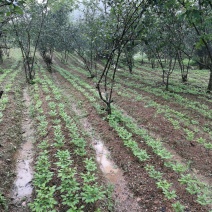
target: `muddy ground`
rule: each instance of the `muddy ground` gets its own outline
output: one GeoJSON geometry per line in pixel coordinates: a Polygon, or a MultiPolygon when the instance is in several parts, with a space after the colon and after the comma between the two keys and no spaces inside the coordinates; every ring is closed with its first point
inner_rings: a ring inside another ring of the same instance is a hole
{"type": "MultiPolygon", "coordinates": [[[[107,201],[101,201],[94,207],[102,209],[100,211],[117,211],[121,212],[134,211],[140,212],[147,211],[159,211],[164,212],[173,211],[172,204],[179,200],[185,207],[185,211],[209,211],[211,207],[200,205],[196,200],[196,196],[188,193],[183,185],[178,182],[179,174],[174,172],[169,168],[165,167],[161,158],[154,154],[151,148],[146,145],[139,136],[133,134],[133,138],[138,144],[140,148],[145,149],[151,157],[147,163],[152,165],[165,174],[165,179],[172,183],[173,188],[177,191],[177,198],[170,200],[164,197],[161,189],[157,188],[155,180],[150,178],[144,167],[146,162],[140,162],[132,153],[129,149],[125,147],[122,140],[114,129],[110,127],[106,118],[106,113],[100,115],[86,97],[85,95],[75,88],[54,68],[53,73],[47,73],[48,76],[63,93],[63,101],[66,102],[70,116],[78,116],[78,125],[88,143],[87,152],[95,158],[98,165],[98,169],[99,183],[103,185],[112,184],[114,188],[111,203],[113,205],[109,210],[107,201]]],[[[31,87],[26,85],[22,70],[15,79],[12,90],[8,92],[9,102],[6,108],[3,112],[3,118],[0,124],[0,192],[3,196],[0,200],[0,211],[20,212],[30,211],[27,205],[36,195],[32,190],[33,166],[39,151],[34,143],[37,139],[36,124],[35,117],[31,116],[30,112],[31,96],[31,87]],[[19,179],[24,179],[24,184],[16,184],[19,179]],[[24,176],[19,175],[25,170],[24,176]],[[25,188],[19,191],[15,188],[25,188]],[[30,190],[28,194],[23,192],[30,190]],[[22,192],[23,196],[19,196],[22,192]]],[[[114,92],[114,103],[121,108],[123,113],[134,119],[140,127],[145,128],[150,133],[152,137],[157,138],[163,141],[165,146],[174,156],[176,160],[190,165],[189,172],[199,177],[199,179],[207,183],[211,186],[212,152],[196,142],[187,140],[183,127],[185,127],[182,122],[180,129],[175,129],[166,118],[162,114],[158,114],[156,108],[152,107],[148,107],[141,101],[134,101],[133,94],[131,99],[119,95],[117,89],[114,92]]],[[[188,116],[198,120],[200,125],[208,124],[211,120],[198,113],[194,110],[190,109],[189,110],[175,102],[171,102],[140,89],[135,89],[135,91],[146,97],[150,98],[162,105],[167,105],[180,112],[186,112],[188,116]]],[[[94,86],[94,82],[75,68],[73,66],[84,68],[81,63],[77,62],[75,57],[70,56],[67,64],[63,65],[55,54],[54,61],[54,65],[59,66],[81,79],[88,84],[94,86]],[[69,64],[74,65],[70,68],[69,64]]],[[[49,113],[46,101],[46,93],[40,91],[40,98],[43,102],[42,107],[45,113],[49,113]]],[[[79,170],[83,171],[82,159],[74,155],[74,160],[79,170]]],[[[198,100],[201,104],[201,98],[197,96],[186,94],[186,98],[198,100]]],[[[48,139],[53,138],[52,126],[48,127],[48,139]]],[[[199,132],[211,143],[211,137],[204,131],[199,132]]],[[[67,211],[66,207],[58,206],[56,211],[67,211]]],[[[69,133],[63,128],[65,138],[70,139],[69,133]]],[[[51,150],[50,152],[53,162],[56,150],[51,150]]],[[[212,104],[202,99],[203,103],[208,105],[211,110],[212,104]]],[[[88,207],[83,211],[94,211],[93,207],[88,207]]],[[[72,150],[74,146],[68,145],[63,148],[72,150]]],[[[51,183],[58,185],[56,177],[51,183]]],[[[52,170],[57,173],[56,167],[53,165],[52,170]]],[[[60,202],[60,197],[56,194],[55,198],[60,202]]],[[[123,82],[123,90],[128,87],[123,82]]],[[[52,118],[48,118],[50,126],[52,122],[52,118]]],[[[6,85],[9,78],[6,78],[4,82],[6,85]]],[[[124,81],[124,77],[120,75],[119,78],[124,81]]],[[[142,80],[135,82],[142,83],[142,80]]],[[[145,70],[141,73],[145,75],[145,70]]],[[[41,73],[37,73],[39,77],[41,73]]]]}

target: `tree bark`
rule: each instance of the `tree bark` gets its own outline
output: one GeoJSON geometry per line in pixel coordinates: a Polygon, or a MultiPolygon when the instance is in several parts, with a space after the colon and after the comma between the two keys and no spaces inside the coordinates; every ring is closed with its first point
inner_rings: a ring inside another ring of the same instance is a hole
{"type": "Polygon", "coordinates": [[[182,82],[184,83],[188,82],[188,75],[186,74],[182,74],[182,82]]]}
{"type": "Polygon", "coordinates": [[[210,76],[208,86],[207,91],[209,94],[212,90],[212,67],[210,71],[210,76]]]}

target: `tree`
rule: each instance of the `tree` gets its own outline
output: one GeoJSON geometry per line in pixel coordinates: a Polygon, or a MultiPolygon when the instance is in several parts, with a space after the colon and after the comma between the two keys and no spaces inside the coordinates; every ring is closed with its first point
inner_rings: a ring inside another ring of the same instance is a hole
{"type": "Polygon", "coordinates": [[[106,37],[110,39],[111,46],[108,50],[108,56],[106,59],[106,63],[102,72],[98,80],[96,87],[98,90],[99,95],[102,100],[107,106],[106,110],[107,110],[108,114],[111,114],[111,103],[113,102],[112,97],[113,90],[117,68],[120,58],[121,54],[128,43],[136,39],[138,35],[136,32],[142,21],[145,12],[150,5],[151,1],[141,1],[137,0],[133,1],[125,1],[117,0],[115,1],[108,1],[108,4],[110,13],[106,24],[105,29],[107,29],[106,33],[106,37]]]}
{"type": "Polygon", "coordinates": [[[189,23],[190,28],[194,30],[196,33],[198,39],[197,40],[195,44],[197,50],[203,50],[208,53],[207,54],[207,60],[205,61],[201,59],[197,62],[200,64],[208,68],[210,72],[210,76],[207,91],[210,92],[212,91],[212,43],[211,45],[212,37],[212,5],[211,1],[207,0],[192,1],[192,0],[185,1],[183,0],[178,0],[178,1],[182,7],[182,13],[181,17],[186,21],[189,23]]]}
{"type": "Polygon", "coordinates": [[[5,28],[9,21],[10,21],[13,14],[22,14],[23,12],[22,7],[25,1],[16,1],[12,0],[10,1],[4,0],[0,0],[0,63],[4,62],[3,61],[3,55],[4,53],[8,54],[8,50],[9,48],[6,41],[7,35],[5,28]]]}
{"type": "Polygon", "coordinates": [[[36,1],[33,0],[28,2],[28,3],[25,7],[23,15],[13,15],[12,23],[16,38],[16,40],[21,50],[22,54],[26,80],[28,83],[32,83],[33,80],[35,75],[34,62],[35,64],[35,54],[38,46],[39,40],[45,19],[46,16],[48,12],[47,8],[48,4],[48,0],[44,3],[44,2],[40,4],[36,1]]]}
{"type": "Polygon", "coordinates": [[[79,21],[78,19],[78,23],[73,23],[72,27],[73,31],[72,35],[74,43],[74,47],[75,51],[77,54],[82,60],[86,69],[89,73],[91,78],[95,77],[97,73],[96,71],[97,69],[97,60],[99,56],[100,56],[102,51],[102,47],[104,44],[104,39],[102,39],[103,35],[104,16],[104,12],[96,0],[91,0],[83,3],[83,16],[79,21]]]}
{"type": "Polygon", "coordinates": [[[129,42],[128,43],[125,47],[123,51],[124,53],[124,57],[125,55],[124,61],[127,65],[130,73],[132,74],[134,64],[134,60],[133,57],[135,52],[134,48],[135,49],[136,44],[134,40],[129,42]]]}

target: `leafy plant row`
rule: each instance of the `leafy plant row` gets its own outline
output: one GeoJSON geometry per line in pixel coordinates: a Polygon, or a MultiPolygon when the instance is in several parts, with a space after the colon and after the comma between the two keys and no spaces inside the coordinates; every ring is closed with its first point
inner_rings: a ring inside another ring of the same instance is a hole
{"type": "MultiPolygon", "coordinates": [[[[54,163],[57,165],[58,172],[57,176],[61,182],[59,187],[52,187],[52,194],[58,191],[61,193],[62,201],[63,205],[69,206],[69,211],[83,211],[84,206],[82,205],[79,206],[79,202],[85,202],[85,204],[89,204],[94,203],[99,200],[105,198],[105,193],[102,188],[96,182],[97,177],[95,176],[95,172],[97,168],[92,158],[88,159],[87,156],[84,161],[86,169],[86,173],[82,173],[80,174],[76,168],[72,166],[71,153],[67,150],[63,150],[63,147],[66,142],[63,135],[60,124],[61,120],[57,118],[60,117],[64,120],[66,124],[66,128],[70,129],[70,137],[72,137],[70,142],[76,144],[76,148],[73,153],[82,156],[86,156],[86,152],[85,147],[86,143],[84,139],[80,137],[79,132],[73,120],[64,110],[65,106],[63,103],[60,103],[57,108],[55,101],[61,100],[61,93],[59,89],[45,76],[43,76],[45,80],[37,79],[41,84],[43,91],[47,93],[49,97],[48,100],[49,111],[48,115],[51,117],[54,124],[54,142],[53,146],[57,148],[57,152],[55,156],[59,162],[54,163]],[[80,175],[83,180],[83,185],[77,182],[76,175],[80,175]],[[49,98],[53,95],[55,99],[49,98]]],[[[44,141],[42,144],[42,148],[47,147],[49,144],[44,141]]],[[[52,200],[51,203],[51,208],[58,203],[52,200]]],[[[41,130],[41,136],[45,135],[46,130],[41,130]]],[[[48,124],[44,120],[41,129],[48,124]]],[[[34,207],[38,207],[36,204],[34,207]]],[[[49,204],[44,204],[45,206],[49,204]]],[[[38,203],[38,201],[34,203],[38,203]]]]}
{"type": "Polygon", "coordinates": [[[31,210],[34,211],[55,211],[54,208],[55,203],[56,205],[56,199],[55,201],[54,195],[56,188],[55,186],[50,186],[50,182],[53,178],[54,172],[50,171],[51,165],[48,149],[46,147],[48,143],[47,140],[41,140],[42,136],[47,136],[48,128],[48,122],[43,110],[42,105],[42,100],[40,99],[39,86],[35,83],[31,91],[31,95],[33,99],[31,103],[30,110],[31,116],[36,117],[38,135],[37,138],[39,153],[36,159],[35,166],[33,181],[34,188],[35,192],[35,197],[32,203],[29,204],[31,210]]]}
{"type": "Polygon", "coordinates": [[[5,75],[3,74],[4,75],[3,79],[7,76],[9,76],[9,80],[8,78],[7,83],[4,87],[4,92],[2,96],[0,102],[1,100],[0,109],[0,123],[2,122],[3,114],[3,112],[6,108],[8,101],[9,103],[9,98],[7,94],[11,89],[13,87],[13,83],[16,77],[19,72],[18,71],[11,73],[11,71],[6,71],[5,75]],[[10,73],[12,74],[9,74],[10,73]]]}
{"type": "MultiPolygon", "coordinates": [[[[172,92],[166,91],[160,88],[156,88],[149,86],[143,86],[142,83],[136,83],[128,81],[124,81],[119,79],[117,79],[117,82],[119,82],[125,85],[126,86],[145,91],[149,93],[151,93],[155,95],[163,98],[166,100],[170,100],[175,102],[186,108],[192,109],[198,112],[204,116],[208,118],[212,119],[212,114],[210,111],[208,106],[199,102],[195,101],[191,101],[191,100],[178,94],[172,92]]],[[[128,78],[129,79],[133,78],[133,76],[126,72],[123,72],[122,74],[123,76],[128,78]]],[[[136,77],[138,81],[140,79],[136,77]]]]}
{"type": "MultiPolygon", "coordinates": [[[[140,101],[141,100],[145,103],[147,107],[154,107],[156,108],[158,113],[163,113],[173,126],[175,129],[179,129],[181,124],[182,124],[189,128],[181,127],[181,129],[185,132],[186,136],[186,139],[189,141],[194,140],[205,147],[207,149],[211,149],[212,147],[212,143],[208,142],[200,135],[198,127],[196,126],[193,130],[189,129],[191,125],[197,125],[199,124],[199,122],[194,120],[181,112],[172,109],[167,105],[162,105],[148,98],[142,97],[142,95],[136,92],[136,91],[129,88],[125,89],[124,92],[121,92],[121,88],[122,88],[121,84],[117,84],[118,89],[118,93],[122,96],[131,98],[132,97],[132,93],[136,96],[135,98],[140,101]],[[199,136],[197,137],[195,139],[195,136],[199,136]]],[[[82,69],[78,67],[74,67],[73,65],[70,65],[71,68],[75,68],[75,70],[79,71],[81,74],[86,75],[86,72],[82,69]]],[[[210,133],[208,127],[203,125],[203,129],[206,133],[210,133]]]]}
{"type": "MultiPolygon", "coordinates": [[[[157,113],[159,113],[163,114],[166,118],[172,125],[175,129],[182,129],[186,135],[186,139],[189,141],[195,141],[202,145],[207,149],[212,149],[212,143],[209,142],[201,136],[199,126],[199,122],[180,112],[170,108],[168,105],[162,105],[156,102],[150,98],[147,98],[140,95],[135,91],[128,88],[125,92],[121,92],[119,87],[118,91],[119,90],[118,94],[125,97],[132,98],[132,93],[137,96],[134,98],[140,101],[141,99],[144,104],[145,102],[145,107],[151,107],[156,108],[157,113]],[[192,127],[190,126],[195,125],[195,127],[190,128],[192,127]],[[131,93],[128,93],[128,91],[131,92],[131,93]],[[180,126],[180,125],[184,125],[185,126],[180,126]],[[183,127],[186,126],[187,128],[183,127]]],[[[210,135],[209,129],[206,124],[206,126],[202,126],[204,132],[209,133],[210,135]]]]}
{"type": "MultiPolygon", "coordinates": [[[[194,69],[193,71],[192,69],[192,73],[189,77],[189,82],[193,83],[191,84],[185,84],[181,83],[181,85],[178,81],[177,84],[175,79],[170,82],[170,86],[169,90],[175,92],[188,94],[199,95],[206,101],[211,102],[211,100],[207,98],[211,95],[209,95],[205,93],[205,87],[203,90],[202,85],[203,84],[207,85],[207,80],[205,80],[204,79],[204,73],[202,70],[201,74],[201,78],[199,73],[200,73],[199,71],[195,73],[194,69]],[[200,79],[203,81],[201,83],[200,79]],[[196,83],[198,80],[198,84],[196,83]]],[[[144,88],[146,85],[153,86],[154,88],[156,80],[158,82],[162,81],[161,76],[162,70],[154,69],[150,68],[146,66],[141,66],[140,69],[136,68],[134,68],[133,75],[128,73],[126,70],[127,73],[123,73],[123,75],[131,76],[132,79],[137,80],[141,80],[143,85],[145,83],[144,88]],[[152,80],[152,76],[154,76],[154,80],[152,80]],[[144,70],[139,70],[142,69],[144,70]]],[[[179,77],[179,74],[173,73],[172,74],[173,78],[175,78],[179,77]]],[[[208,78],[208,72],[205,72],[205,75],[206,79],[208,78]]],[[[126,69],[126,65],[122,65],[122,68],[126,69]]],[[[176,69],[177,73],[180,73],[180,71],[176,69]]],[[[162,91],[163,87],[161,87],[162,91]]]]}
{"type": "MultiPolygon", "coordinates": [[[[204,116],[211,119],[212,118],[212,114],[210,111],[209,107],[206,105],[196,101],[192,101],[188,99],[187,98],[175,93],[167,91],[164,91],[164,89],[160,87],[156,88],[154,88],[155,86],[154,81],[153,81],[149,79],[147,83],[145,80],[145,76],[141,75],[143,76],[141,77],[139,72],[139,75],[137,75],[131,74],[127,71],[123,71],[119,72],[119,76],[121,76],[125,79],[127,78],[128,80],[123,80],[118,77],[117,77],[116,81],[128,87],[133,87],[131,88],[142,90],[155,95],[158,96],[162,97],[167,100],[173,100],[182,106],[187,108],[191,108],[195,110],[204,116]],[[133,81],[128,81],[131,79],[133,81]]],[[[146,71],[145,74],[146,76],[146,71]]]]}
{"type": "MultiPolygon", "coordinates": [[[[187,188],[188,192],[192,194],[197,194],[198,192],[198,202],[203,205],[210,204],[210,196],[208,186],[200,182],[196,179],[192,177],[192,182],[195,182],[195,187],[197,187],[196,191],[194,192],[189,192],[191,186],[191,182],[187,182],[188,187],[187,188]],[[204,201],[202,200],[202,196],[204,196],[204,201]]],[[[154,152],[158,155],[164,160],[171,159],[173,156],[163,147],[162,146],[161,142],[157,141],[153,141],[155,140],[149,136],[146,131],[144,132],[139,132],[139,135],[146,135],[146,139],[147,138],[152,142],[145,142],[150,146],[152,147],[154,152]]],[[[86,91],[87,90],[94,93],[92,94],[94,95],[98,95],[95,91],[94,92],[90,86],[83,82],[82,81],[81,83],[79,78],[75,79],[73,75],[68,74],[64,69],[58,68],[58,70],[69,82],[73,81],[69,78],[73,78],[74,83],[76,81],[81,84],[81,85],[86,87],[86,89],[85,91],[85,89],[80,88],[80,89],[83,93],[83,94],[93,101],[93,97],[92,98],[90,94],[86,94],[86,91]]],[[[188,169],[181,164],[171,162],[164,164],[166,165],[173,169],[173,171],[181,172],[179,173],[183,173],[188,169]]],[[[118,110],[114,110],[113,114],[118,113],[118,110]]],[[[126,133],[128,135],[125,135],[131,137],[131,134],[126,133]]],[[[129,122],[130,121],[125,119],[128,124],[129,122]]],[[[118,120],[120,120],[120,117],[118,117],[118,120]]],[[[134,143],[133,141],[132,145],[133,147],[134,143]]],[[[118,114],[121,116],[121,113],[118,114]]],[[[131,126],[132,128],[132,124],[131,122],[131,126]]],[[[124,132],[126,132],[125,129],[124,132]]],[[[182,177],[184,176],[183,174],[182,177]]]]}
{"type": "MultiPolygon", "coordinates": [[[[148,155],[146,151],[139,148],[136,142],[131,139],[130,138],[132,134],[128,133],[127,130],[122,127],[119,127],[116,122],[115,124],[109,121],[110,125],[114,128],[122,139],[124,143],[124,145],[131,149],[134,155],[141,161],[147,161],[150,156],[148,155]]],[[[158,188],[161,188],[164,194],[167,199],[174,199],[176,196],[176,192],[172,189],[171,188],[171,184],[167,182],[168,181],[162,179],[161,184],[162,185],[158,184],[158,188]],[[164,183],[164,184],[162,183],[163,181],[164,183]]],[[[84,95],[88,97],[91,95],[87,94],[85,93],[87,93],[85,89],[82,88],[78,89],[79,87],[77,86],[76,88],[82,92],[83,92],[84,95]]],[[[90,97],[91,102],[93,102],[93,99],[90,97]]],[[[71,82],[70,78],[67,78],[69,82],[70,80],[71,82]]],[[[176,205],[179,206],[179,201],[176,205]]],[[[175,204],[174,203],[173,207],[175,207],[175,204]]],[[[181,207],[183,207],[182,205],[181,207]]],[[[162,177],[162,174],[161,175],[162,177]]],[[[159,181],[160,183],[160,180],[159,181]]]]}
{"type": "Polygon", "coordinates": [[[0,74],[1,72],[0,79],[0,83],[2,83],[4,79],[8,76],[9,72],[10,74],[12,70],[10,69],[0,69],[0,74]]]}

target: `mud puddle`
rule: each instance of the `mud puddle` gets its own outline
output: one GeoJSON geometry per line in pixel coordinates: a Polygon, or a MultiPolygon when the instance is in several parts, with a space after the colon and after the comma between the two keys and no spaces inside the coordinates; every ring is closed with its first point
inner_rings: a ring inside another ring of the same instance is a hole
{"type": "Polygon", "coordinates": [[[29,114],[30,98],[27,92],[27,88],[25,88],[23,94],[23,98],[25,106],[26,109],[24,110],[22,123],[23,143],[18,151],[15,156],[17,164],[16,167],[16,179],[14,183],[14,187],[11,194],[13,201],[17,204],[23,203],[22,204],[22,206],[26,206],[26,202],[29,202],[32,194],[33,188],[31,182],[33,177],[33,173],[32,166],[34,152],[33,151],[34,132],[33,130],[32,121],[29,114]]]}
{"type": "Polygon", "coordinates": [[[126,182],[123,176],[123,172],[118,168],[116,166],[112,160],[110,158],[110,154],[106,147],[104,145],[101,140],[95,140],[95,142],[93,142],[93,146],[96,152],[96,159],[100,166],[100,168],[108,181],[108,183],[112,184],[114,187],[114,195],[116,202],[116,210],[119,211],[139,211],[139,207],[133,195],[129,190],[126,182]]]}
{"type": "MultiPolygon", "coordinates": [[[[81,126],[83,126],[84,130],[89,133],[91,140],[92,145],[93,147],[96,152],[96,159],[102,172],[110,185],[113,185],[114,189],[113,196],[115,201],[115,205],[116,211],[121,212],[126,212],[131,211],[133,212],[140,211],[140,208],[138,204],[137,200],[134,196],[130,191],[128,187],[127,183],[124,178],[122,170],[117,167],[114,162],[110,157],[110,154],[108,150],[101,139],[99,135],[95,133],[88,119],[86,117],[84,118],[79,119],[81,126]]],[[[75,104],[72,105],[72,110],[79,116],[81,115],[81,111],[77,108],[75,104]]]]}

